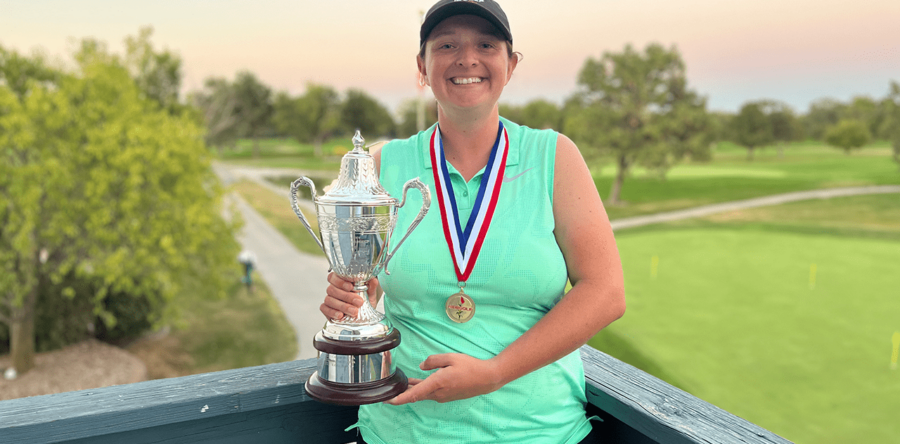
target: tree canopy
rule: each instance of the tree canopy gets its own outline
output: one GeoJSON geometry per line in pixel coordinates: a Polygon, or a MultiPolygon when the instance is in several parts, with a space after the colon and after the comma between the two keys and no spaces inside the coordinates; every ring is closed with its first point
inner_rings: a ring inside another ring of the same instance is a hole
{"type": "Polygon", "coordinates": [[[304,95],[293,98],[286,93],[280,93],[275,97],[273,120],[276,127],[282,132],[290,135],[301,142],[313,143],[315,156],[322,156],[321,145],[328,138],[340,130],[341,126],[341,103],[339,93],[329,86],[308,83],[304,95]]]}
{"type": "Polygon", "coordinates": [[[828,129],[825,134],[825,141],[830,145],[844,150],[846,154],[850,154],[852,149],[859,149],[871,140],[871,135],[866,125],[860,121],[847,119],[828,129]]]}
{"type": "Polygon", "coordinates": [[[609,198],[609,204],[618,204],[625,176],[632,165],[639,164],[664,174],[673,163],[687,156],[699,159],[709,158],[709,120],[704,99],[688,88],[684,64],[676,48],[667,49],[657,44],[649,44],[642,53],[627,45],[621,53],[606,52],[600,59],[588,58],[577,79],[581,91],[566,106],[568,113],[564,128],[584,150],[594,150],[610,154],[615,160],[617,174],[609,198]]]}
{"type": "Polygon", "coordinates": [[[750,102],[743,105],[738,113],[731,121],[735,138],[737,143],[745,147],[748,151],[748,160],[752,160],[753,156],[754,150],[760,147],[771,143],[775,140],[772,123],[764,111],[764,103],[758,102],[750,102]]]}
{"type": "Polygon", "coordinates": [[[75,56],[79,67],[72,71],[55,70],[34,57],[27,64],[22,56],[5,51],[0,68],[4,81],[0,82],[0,321],[10,327],[13,365],[22,373],[33,365],[34,343],[34,315],[39,283],[59,283],[69,276],[92,282],[92,294],[80,294],[71,286],[61,290],[67,298],[85,298],[105,324],[114,325],[116,318],[102,303],[111,291],[148,299],[153,306],[152,320],[162,319],[170,301],[180,291],[223,294],[236,249],[234,226],[222,220],[222,192],[210,167],[210,156],[203,142],[203,130],[190,116],[170,114],[147,97],[118,58],[103,53],[103,48],[88,44],[75,56]],[[36,78],[16,77],[24,65],[38,74],[36,78]],[[83,51],[92,47],[93,55],[83,51]]]}
{"type": "Polygon", "coordinates": [[[164,109],[174,113],[180,110],[179,96],[182,77],[182,61],[179,55],[168,50],[156,51],[150,40],[153,33],[152,27],[145,27],[140,29],[137,36],[130,36],[125,39],[126,50],[124,62],[139,89],[150,99],[155,101],[164,109]]]}
{"type": "Polygon", "coordinates": [[[349,132],[359,129],[364,135],[373,139],[377,137],[392,137],[395,133],[395,125],[389,111],[374,98],[362,90],[349,89],[341,108],[341,118],[344,129],[349,132]]]}

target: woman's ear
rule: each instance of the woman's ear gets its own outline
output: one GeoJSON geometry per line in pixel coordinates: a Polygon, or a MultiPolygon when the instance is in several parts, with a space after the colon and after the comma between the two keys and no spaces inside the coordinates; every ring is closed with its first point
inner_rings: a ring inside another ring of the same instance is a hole
{"type": "Polygon", "coordinates": [[[506,83],[508,84],[519,61],[518,53],[514,53],[512,57],[509,58],[508,67],[507,78],[506,83]]]}
{"type": "Polygon", "coordinates": [[[419,73],[420,79],[423,79],[425,85],[430,87],[430,82],[428,78],[426,69],[424,61],[420,55],[416,57],[417,66],[419,73]]]}

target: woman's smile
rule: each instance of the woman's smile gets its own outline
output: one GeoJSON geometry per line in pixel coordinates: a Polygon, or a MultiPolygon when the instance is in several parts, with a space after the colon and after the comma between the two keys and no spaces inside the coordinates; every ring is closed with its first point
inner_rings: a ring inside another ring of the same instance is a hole
{"type": "Polygon", "coordinates": [[[469,77],[467,78],[452,78],[451,80],[454,84],[458,85],[462,85],[476,83],[480,83],[482,82],[482,78],[478,77],[469,77]]]}

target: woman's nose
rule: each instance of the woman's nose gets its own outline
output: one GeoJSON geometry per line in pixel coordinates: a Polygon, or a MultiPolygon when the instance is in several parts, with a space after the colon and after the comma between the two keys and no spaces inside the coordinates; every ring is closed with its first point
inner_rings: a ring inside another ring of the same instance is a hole
{"type": "Polygon", "coordinates": [[[478,63],[477,53],[474,47],[470,45],[466,45],[461,48],[457,62],[461,66],[476,66],[478,63]]]}

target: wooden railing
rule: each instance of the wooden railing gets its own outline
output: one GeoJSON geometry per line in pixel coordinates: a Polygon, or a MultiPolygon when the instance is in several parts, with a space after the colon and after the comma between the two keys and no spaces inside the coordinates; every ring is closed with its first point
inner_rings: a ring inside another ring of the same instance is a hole
{"type": "MultiPolygon", "coordinates": [[[[276,443],[346,443],[356,441],[356,431],[344,432],[345,428],[356,422],[357,408],[326,405],[312,400],[304,391],[304,383],[314,370],[316,360],[310,359],[219,372],[0,402],[0,443],[177,443],[261,444],[276,443]]],[[[604,422],[594,422],[594,426],[609,443],[788,443],[785,439],[697,398],[610,356],[586,346],[581,349],[585,368],[588,414],[600,416],[604,422]]]]}

